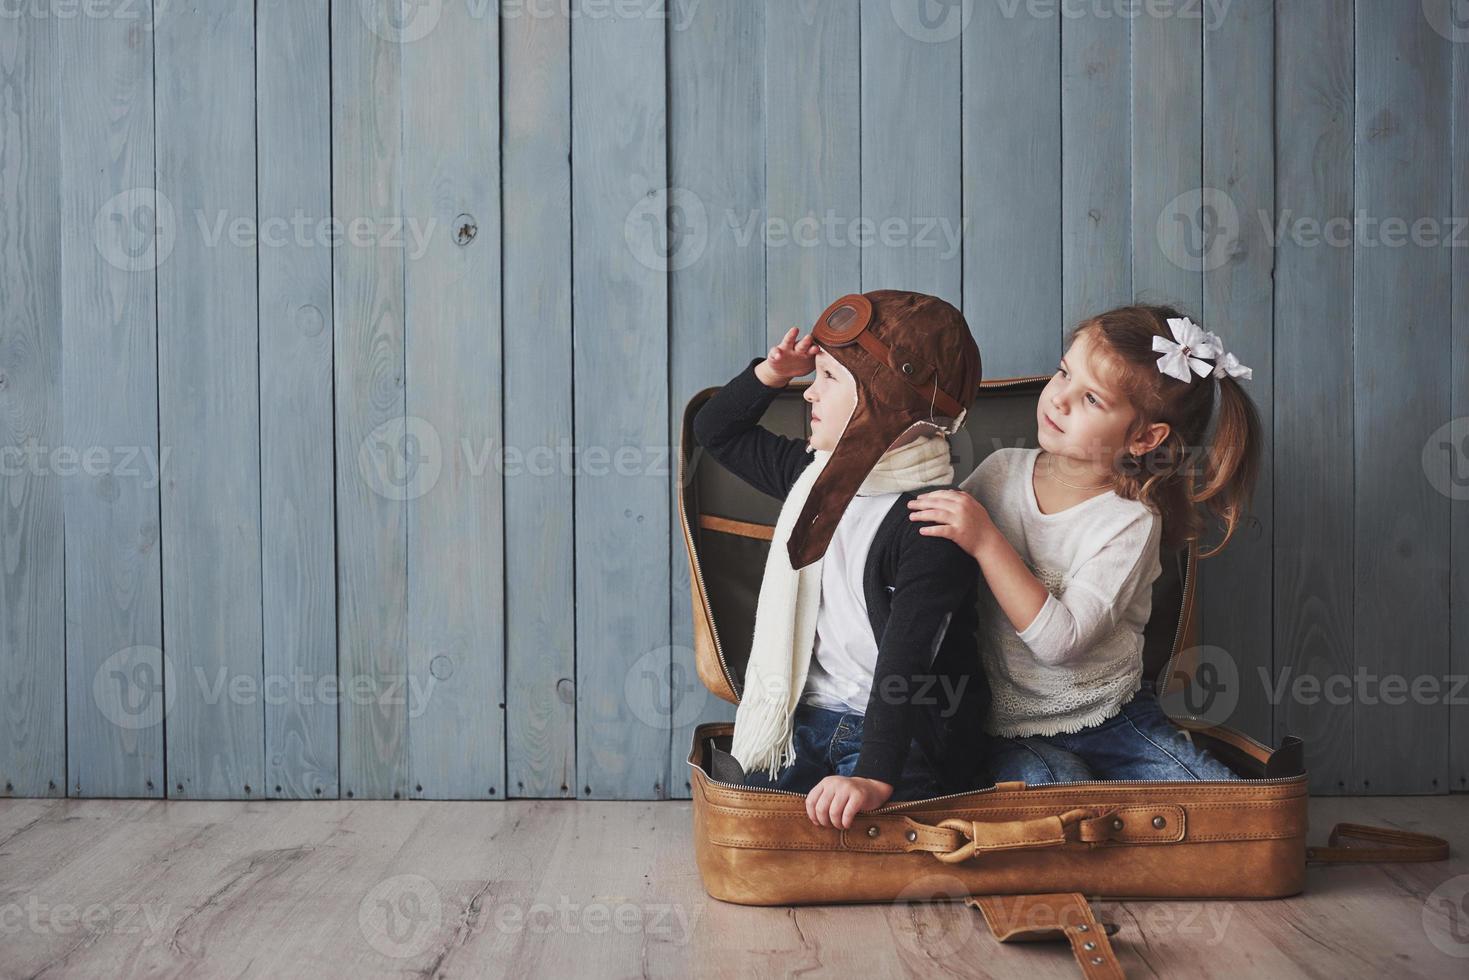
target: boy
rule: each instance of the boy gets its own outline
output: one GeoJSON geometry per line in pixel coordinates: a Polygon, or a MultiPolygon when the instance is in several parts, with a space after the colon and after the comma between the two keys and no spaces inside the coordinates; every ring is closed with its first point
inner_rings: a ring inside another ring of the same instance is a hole
{"type": "Polygon", "coordinates": [[[975,646],[978,576],[968,554],[946,538],[923,534],[906,505],[919,491],[954,485],[947,435],[957,430],[979,388],[980,355],[961,313],[939,298],[893,289],[841,297],[824,311],[811,335],[798,339],[794,327],[765,358],[756,358],[702,407],[693,422],[694,438],[735,475],[783,502],[765,568],[731,753],[745,770],[747,785],[807,792],[807,815],[817,825],[850,827],[857,812],[970,787],[988,693],[975,646]],[[817,376],[803,396],[811,407],[810,443],[770,433],[757,423],[781,387],[814,369],[817,376]]]}

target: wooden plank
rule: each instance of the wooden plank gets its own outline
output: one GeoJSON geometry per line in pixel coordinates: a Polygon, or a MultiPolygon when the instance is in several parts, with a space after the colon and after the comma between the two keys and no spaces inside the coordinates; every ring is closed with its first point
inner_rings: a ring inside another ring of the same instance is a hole
{"type": "Polygon", "coordinates": [[[439,460],[429,455],[422,465],[435,468],[408,499],[408,641],[409,759],[414,797],[445,799],[495,799],[504,795],[504,573],[502,476],[491,455],[502,438],[501,396],[499,88],[499,17],[478,15],[471,4],[444,6],[430,31],[403,47],[403,131],[403,209],[408,222],[405,315],[408,419],[437,436],[439,460]]]}
{"type": "MultiPolygon", "coordinates": [[[[1273,396],[1277,454],[1282,462],[1273,482],[1274,618],[1272,681],[1350,676],[1354,665],[1353,538],[1354,499],[1352,310],[1353,258],[1349,231],[1353,213],[1354,103],[1353,19],[1331,15],[1336,0],[1276,5],[1277,49],[1298,54],[1276,62],[1276,204],[1269,231],[1276,241],[1273,396]],[[1332,247],[1320,233],[1332,227],[1338,244],[1332,247]]],[[[1273,704],[1275,734],[1303,737],[1313,793],[1342,793],[1354,790],[1353,709],[1349,699],[1287,696],[1273,704]]],[[[1259,224],[1251,215],[1242,227],[1259,224]]]]}
{"type": "MultiPolygon", "coordinates": [[[[765,208],[773,230],[780,230],[787,243],[766,249],[764,331],[748,339],[747,358],[762,354],[793,325],[806,335],[823,309],[838,296],[862,290],[862,250],[850,228],[862,216],[860,156],[860,60],[852,55],[859,50],[860,7],[842,0],[804,0],[765,4],[765,208]]],[[[732,367],[717,380],[726,381],[736,370],[732,367]]]]}
{"type": "Polygon", "coordinates": [[[572,32],[573,341],[576,461],[575,466],[577,769],[581,798],[658,798],[668,794],[669,735],[636,719],[656,713],[648,687],[637,682],[647,662],[666,662],[670,624],[668,554],[671,526],[666,480],[654,464],[657,447],[666,443],[668,420],[668,317],[666,215],[669,210],[666,152],[665,7],[654,0],[638,0],[580,18],[572,32]]]}
{"type": "MultiPolygon", "coordinates": [[[[767,45],[766,3],[703,5],[694,0],[681,0],[669,9],[681,29],[668,33],[670,180],[690,206],[678,208],[674,254],[684,256],[670,270],[668,463],[658,469],[665,474],[674,529],[669,540],[669,576],[672,593],[670,638],[666,659],[658,652],[648,659],[647,683],[656,684],[656,716],[638,721],[662,727],[669,737],[669,797],[688,798],[691,789],[686,762],[695,725],[734,714],[732,706],[710,695],[698,677],[694,660],[688,560],[676,517],[677,463],[684,408],[691,397],[705,387],[722,384],[765,348],[765,277],[768,252],[783,256],[802,248],[766,220],[764,179],[767,45]]],[[[793,30],[800,24],[799,8],[783,13],[793,30]]]]}
{"type": "Polygon", "coordinates": [[[338,669],[344,691],[338,708],[340,789],[346,798],[405,798],[408,794],[406,615],[407,573],[406,498],[420,487],[419,456],[428,433],[405,420],[404,301],[405,254],[401,245],[380,244],[381,236],[401,220],[401,36],[380,7],[335,0],[331,12],[333,213],[347,227],[364,229],[333,251],[333,296],[336,444],[338,669]]]}
{"type": "Polygon", "coordinates": [[[0,196],[0,438],[0,796],[64,796],[66,792],[64,551],[62,486],[51,455],[64,439],[62,376],[61,234],[55,212],[61,193],[58,52],[54,18],[18,17],[0,39],[0,196]]]}
{"type": "MultiPolygon", "coordinates": [[[[673,399],[678,411],[702,384],[722,384],[752,357],[762,354],[792,326],[807,334],[817,315],[837,296],[861,290],[862,247],[854,225],[862,216],[860,185],[860,60],[850,55],[859,49],[861,7],[841,0],[803,0],[797,3],[766,3],[763,10],[763,70],[761,77],[764,125],[764,220],[768,221],[768,234],[751,242],[750,249],[763,241],[764,306],[742,322],[727,322],[725,328],[700,340],[706,355],[695,363],[692,349],[683,358],[689,369],[687,393],[673,399]]],[[[698,684],[686,639],[691,629],[686,560],[678,541],[675,554],[674,681],[698,684]]],[[[706,721],[733,720],[736,707],[709,697],[686,727],[675,730],[671,752],[675,785],[688,795],[687,744],[693,726],[706,721]]],[[[675,343],[675,363],[680,363],[680,346],[675,343]]],[[[719,185],[730,187],[728,175],[719,185]]]]}
{"type": "Polygon", "coordinates": [[[859,232],[862,255],[862,290],[903,289],[935,295],[963,309],[963,216],[961,155],[961,41],[966,5],[947,5],[935,19],[925,5],[894,4],[887,0],[863,0],[861,8],[861,217],[866,227],[859,232]]]}
{"type": "Polygon", "coordinates": [[[570,20],[559,5],[550,16],[502,17],[503,282],[504,347],[505,547],[507,797],[576,797],[574,562],[573,479],[562,450],[572,429],[570,121],[570,20]]]}
{"type": "Polygon", "coordinates": [[[257,281],[255,151],[254,8],[222,0],[187,10],[169,10],[156,25],[158,189],[178,209],[180,246],[158,269],[159,434],[171,451],[172,475],[163,482],[162,507],[165,650],[177,682],[165,726],[169,796],[219,799],[261,797],[264,777],[257,281]]]}
{"type": "Polygon", "coordinates": [[[1188,314],[1201,316],[1204,269],[1222,264],[1222,238],[1206,224],[1202,160],[1203,22],[1199,16],[1185,16],[1186,9],[1172,4],[1141,8],[1139,15],[1131,18],[1132,196],[1133,295],[1137,302],[1159,302],[1177,305],[1188,314]]]}
{"type": "Polygon", "coordinates": [[[1448,713],[1442,685],[1449,668],[1449,500],[1438,489],[1447,477],[1447,455],[1425,460],[1423,443],[1450,415],[1451,374],[1443,353],[1450,349],[1450,257],[1439,236],[1428,246],[1414,223],[1428,220],[1441,234],[1450,205],[1449,130],[1450,41],[1432,28],[1420,5],[1362,1],[1357,4],[1355,207],[1372,221],[1354,255],[1355,528],[1356,669],[1372,680],[1355,692],[1356,791],[1372,793],[1445,792],[1448,787],[1448,713]],[[1436,679],[1441,695],[1428,701],[1410,692],[1413,683],[1436,679]],[[1400,674],[1408,689],[1394,692],[1381,679],[1400,674]]]}
{"type": "Polygon", "coordinates": [[[165,704],[159,539],[159,480],[176,462],[159,453],[156,340],[156,269],[170,257],[181,226],[170,203],[155,199],[153,36],[150,18],[80,17],[55,19],[59,63],[86,68],[59,74],[62,192],[60,196],[63,442],[78,453],[99,452],[101,465],[75,466],[64,476],[66,615],[67,793],[74,796],[159,796],[164,793],[163,746],[165,704]]]}
{"type": "MultiPolygon", "coordinates": [[[[1452,249],[1452,327],[1451,350],[1453,415],[1458,455],[1449,458],[1451,504],[1451,674],[1455,677],[1469,677],[1469,504],[1463,503],[1469,496],[1469,424],[1469,228],[1457,230],[1457,246],[1452,249]]],[[[1461,33],[1455,33],[1453,86],[1449,101],[1453,108],[1452,213],[1457,221],[1469,220],[1469,24],[1463,24],[1461,33]]],[[[1459,792],[1469,791],[1469,694],[1449,706],[1450,789],[1459,792]]]]}
{"type": "Polygon", "coordinates": [[[1132,300],[1132,225],[1131,206],[1132,142],[1130,134],[1130,22],[1127,18],[1090,16],[1063,19],[1061,28],[1062,118],[1062,316],[1068,330],[1082,319],[1132,300]]]}
{"type": "MultiPolygon", "coordinates": [[[[535,976],[616,975],[739,977],[768,970],[774,956],[822,970],[884,976],[936,970],[953,977],[1075,977],[1077,967],[1065,943],[998,945],[975,910],[953,899],[954,876],[938,871],[916,876],[902,900],[837,906],[739,907],[708,898],[689,859],[694,833],[689,803],[518,801],[487,808],[471,802],[428,802],[402,806],[346,802],[249,804],[198,802],[185,807],[135,800],[72,803],[0,800],[0,897],[14,922],[39,923],[7,933],[5,966],[13,974],[266,976],[293,972],[535,976]],[[81,913],[106,908],[105,928],[81,913]],[[482,832],[461,832],[472,821],[482,832]]],[[[1221,977],[1461,977],[1464,945],[1440,903],[1469,868],[1469,795],[1430,798],[1329,798],[1310,801],[1311,843],[1323,841],[1333,822],[1348,820],[1443,835],[1450,843],[1450,859],[1433,863],[1310,865],[1302,895],[1271,901],[1094,901],[1098,917],[1120,925],[1113,944],[1128,975],[1221,977]]]]}
{"type": "Polygon", "coordinates": [[[259,263],[263,638],[265,678],[276,694],[265,702],[266,794],[273,798],[303,799],[334,798],[338,795],[337,694],[330,685],[336,674],[335,519],[333,473],[332,338],[332,255],[329,245],[331,206],[330,35],[326,5],[276,3],[259,6],[256,52],[259,209],[262,229],[303,216],[306,232],[262,235],[259,263]]]}
{"type": "Polygon", "coordinates": [[[1062,276],[1061,16],[1006,16],[1004,5],[983,3],[975,6],[972,23],[963,33],[963,94],[964,278],[965,316],[980,348],[986,378],[1051,372],[1061,354],[1062,292],[1056,288],[1062,276]]]}
{"type": "Polygon", "coordinates": [[[1261,672],[1273,674],[1272,584],[1274,517],[1272,312],[1274,255],[1271,247],[1269,215],[1274,212],[1274,0],[1236,0],[1217,24],[1206,29],[1203,40],[1203,204],[1221,204],[1252,220],[1234,222],[1233,238],[1216,245],[1221,262],[1204,262],[1201,323],[1221,336],[1228,349],[1252,369],[1252,379],[1238,383],[1258,410],[1261,424],[1261,467],[1247,518],[1223,552],[1199,564],[1200,602],[1205,641],[1230,653],[1240,673],[1242,691],[1229,725],[1273,746],[1271,689],[1258,681],[1261,672]]]}

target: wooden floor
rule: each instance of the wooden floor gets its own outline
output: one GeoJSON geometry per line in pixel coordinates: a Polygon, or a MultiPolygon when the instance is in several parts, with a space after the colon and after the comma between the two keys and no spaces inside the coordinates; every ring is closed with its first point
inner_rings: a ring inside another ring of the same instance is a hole
{"type": "MultiPolygon", "coordinates": [[[[1064,946],[1001,947],[990,938],[975,910],[956,904],[749,908],[717,902],[704,895],[692,856],[689,802],[508,801],[504,802],[210,802],[3,800],[0,804],[0,977],[57,977],[369,975],[575,977],[836,975],[854,977],[914,975],[1072,977],[1076,968],[1064,946]]],[[[1320,843],[1336,820],[1378,823],[1448,836],[1451,860],[1428,864],[1312,866],[1305,895],[1276,902],[1095,902],[1100,916],[1121,925],[1114,942],[1129,976],[1469,977],[1469,796],[1313,799],[1311,840],[1320,843]]]]}

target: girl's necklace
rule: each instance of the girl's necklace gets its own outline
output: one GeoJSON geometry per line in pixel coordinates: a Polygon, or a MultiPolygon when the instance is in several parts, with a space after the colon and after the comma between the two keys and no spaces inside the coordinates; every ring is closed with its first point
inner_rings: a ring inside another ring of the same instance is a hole
{"type": "MultiPolygon", "coordinates": [[[[1048,466],[1046,475],[1051,479],[1063,484],[1074,489],[1081,489],[1085,490],[1102,488],[1110,485],[1112,481],[1108,481],[1092,486],[1083,486],[1070,483],[1056,475],[1054,471],[1055,467],[1053,463],[1048,466]]],[[[1048,461],[1053,457],[1047,456],[1048,461]]]]}

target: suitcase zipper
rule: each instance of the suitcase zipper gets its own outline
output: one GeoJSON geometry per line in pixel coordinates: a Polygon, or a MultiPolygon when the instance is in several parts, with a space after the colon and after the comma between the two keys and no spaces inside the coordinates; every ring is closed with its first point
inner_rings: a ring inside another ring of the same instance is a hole
{"type": "MultiPolygon", "coordinates": [[[[1091,780],[1071,781],[1037,784],[1033,789],[1092,785],[1125,786],[1154,784],[1163,785],[1238,785],[1244,783],[1255,785],[1279,784],[1305,779],[1303,774],[1294,776],[1231,780],[1091,780]]],[[[987,787],[923,799],[902,801],[867,811],[862,814],[881,814],[923,804],[979,794],[996,792],[994,785],[987,787]]],[[[782,789],[735,784],[713,779],[702,767],[690,761],[690,766],[704,774],[709,782],[717,785],[739,790],[796,796],[804,798],[809,794],[782,789]]]]}

